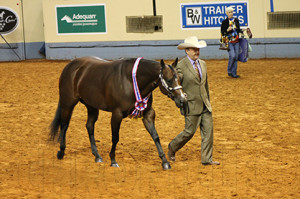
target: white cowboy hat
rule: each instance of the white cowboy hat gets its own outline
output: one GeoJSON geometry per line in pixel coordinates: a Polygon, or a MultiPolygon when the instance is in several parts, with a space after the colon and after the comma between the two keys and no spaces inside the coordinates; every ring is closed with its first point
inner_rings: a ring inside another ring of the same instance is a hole
{"type": "Polygon", "coordinates": [[[188,48],[203,48],[207,46],[207,43],[203,40],[198,41],[198,38],[196,36],[192,36],[187,38],[184,40],[184,43],[182,43],[177,46],[178,49],[181,50],[188,48]]]}

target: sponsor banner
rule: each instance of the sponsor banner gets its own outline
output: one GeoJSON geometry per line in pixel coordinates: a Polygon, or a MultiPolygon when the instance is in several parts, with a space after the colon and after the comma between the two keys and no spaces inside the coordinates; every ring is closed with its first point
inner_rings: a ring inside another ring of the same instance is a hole
{"type": "Polygon", "coordinates": [[[63,34],[101,34],[106,33],[106,23],[105,4],[90,4],[88,5],[60,5],[55,7],[56,11],[57,33],[58,35],[63,34]]]}
{"type": "Polygon", "coordinates": [[[238,1],[240,2],[220,3],[217,2],[213,3],[204,3],[182,4],[180,5],[181,15],[181,23],[182,29],[195,29],[200,28],[198,29],[213,28],[220,28],[223,20],[227,18],[225,9],[230,6],[234,8],[234,17],[238,17],[241,27],[249,27],[249,19],[248,1],[238,1]]]}
{"type": "Polygon", "coordinates": [[[11,9],[6,7],[1,7],[0,5],[0,34],[7,34],[11,33],[18,27],[19,21],[19,17],[15,11],[11,9]]]}

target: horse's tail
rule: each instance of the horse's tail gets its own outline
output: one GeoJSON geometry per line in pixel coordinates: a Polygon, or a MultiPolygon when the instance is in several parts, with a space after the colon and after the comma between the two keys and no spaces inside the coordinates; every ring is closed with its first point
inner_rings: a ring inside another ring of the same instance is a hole
{"type": "Polygon", "coordinates": [[[57,135],[60,128],[61,122],[61,106],[59,102],[58,104],[55,116],[50,126],[49,140],[54,141],[57,135]]]}

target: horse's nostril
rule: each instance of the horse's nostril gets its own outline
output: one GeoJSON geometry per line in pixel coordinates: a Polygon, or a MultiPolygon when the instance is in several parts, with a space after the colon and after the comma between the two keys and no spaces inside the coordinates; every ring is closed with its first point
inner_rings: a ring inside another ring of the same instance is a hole
{"type": "Polygon", "coordinates": [[[180,102],[183,103],[187,102],[187,97],[185,93],[180,99],[180,102]]]}
{"type": "Polygon", "coordinates": [[[179,101],[181,106],[183,103],[183,99],[180,99],[179,101]]]}

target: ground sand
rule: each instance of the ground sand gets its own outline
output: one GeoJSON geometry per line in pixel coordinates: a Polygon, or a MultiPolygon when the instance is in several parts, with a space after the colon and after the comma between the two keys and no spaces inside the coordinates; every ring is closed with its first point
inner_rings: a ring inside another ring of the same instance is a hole
{"type": "MultiPolygon", "coordinates": [[[[68,61],[38,61],[0,62],[0,134],[0,198],[300,198],[300,161],[300,59],[263,59],[261,60],[250,60],[246,63],[239,63],[240,79],[228,78],[226,68],[227,60],[207,60],[210,91],[214,122],[214,160],[220,161],[220,166],[202,166],[200,159],[201,138],[199,129],[192,140],[176,154],[177,161],[171,164],[172,170],[163,171],[154,143],[140,120],[123,119],[120,131],[120,141],[117,147],[116,155],[120,168],[110,168],[109,152],[111,146],[110,113],[101,111],[95,127],[95,135],[99,151],[105,162],[95,163],[91,151],[87,132],[85,128],[86,110],[81,103],[75,107],[67,135],[67,146],[65,158],[57,161],[56,154],[60,146],[46,142],[49,134],[48,128],[54,116],[58,100],[58,81],[61,71],[68,61]]],[[[156,112],[156,128],[159,134],[162,146],[166,154],[168,144],[184,127],[184,120],[173,102],[157,89],[154,92],[154,108],[156,112]]]]}

